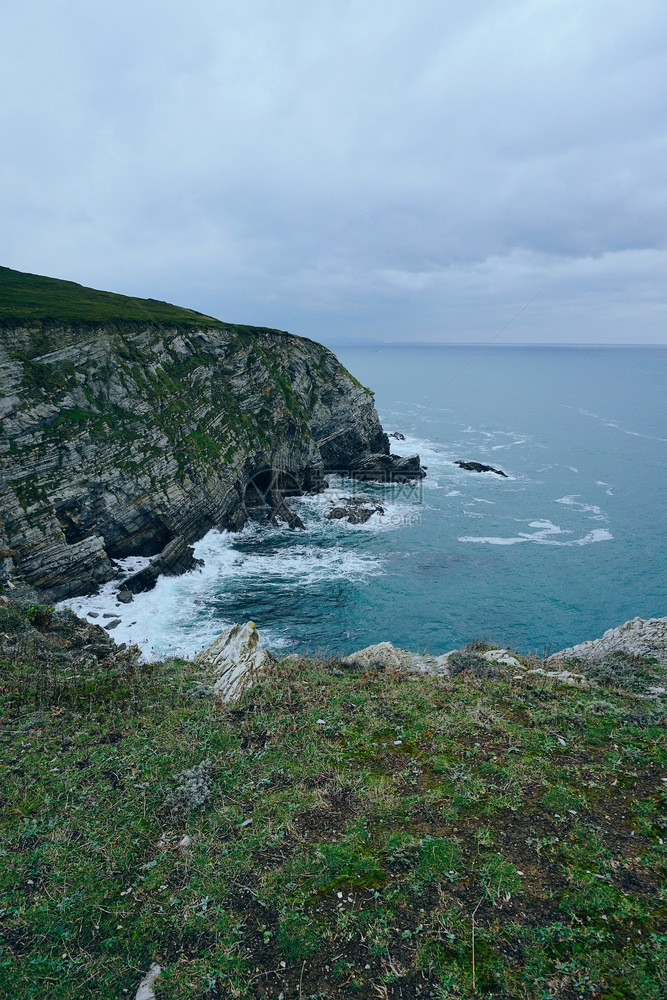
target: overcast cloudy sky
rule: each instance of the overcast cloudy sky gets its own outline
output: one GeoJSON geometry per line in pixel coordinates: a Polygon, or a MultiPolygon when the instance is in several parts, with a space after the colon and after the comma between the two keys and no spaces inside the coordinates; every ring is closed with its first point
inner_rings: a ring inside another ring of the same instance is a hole
{"type": "Polygon", "coordinates": [[[501,337],[508,342],[667,342],[667,4],[660,0],[301,0],[3,0],[0,16],[0,234],[2,264],[117,291],[165,299],[233,321],[275,326],[334,344],[352,340],[487,341],[535,295],[536,299],[501,337]]]}

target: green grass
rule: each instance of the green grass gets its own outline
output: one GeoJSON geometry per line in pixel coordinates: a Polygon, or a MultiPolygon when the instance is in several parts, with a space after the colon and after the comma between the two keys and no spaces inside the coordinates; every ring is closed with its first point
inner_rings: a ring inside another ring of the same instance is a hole
{"type": "MultiPolygon", "coordinates": [[[[605,690],[558,688],[538,675],[516,682],[499,664],[497,678],[481,678],[468,668],[450,680],[352,669],[334,661],[287,662],[230,708],[196,696],[199,676],[191,664],[174,661],[140,667],[106,660],[84,667],[72,644],[77,623],[33,606],[26,612],[4,607],[0,631],[12,637],[1,667],[0,994],[20,998],[130,997],[153,960],[165,969],[156,984],[158,998],[378,997],[662,1000],[666,974],[665,879],[665,711],[605,676],[605,690]],[[201,795],[189,801],[183,772],[194,769],[201,795]],[[586,710],[604,700],[607,710],[586,710]]],[[[637,660],[631,677],[660,674],[656,664],[637,660]]]]}
{"type": "Polygon", "coordinates": [[[126,321],[171,325],[223,327],[220,321],[191,310],[153,299],[142,299],[89,288],[73,282],[17,271],[0,266],[0,320],[54,320],[73,323],[84,322],[100,323],[126,321]]]}

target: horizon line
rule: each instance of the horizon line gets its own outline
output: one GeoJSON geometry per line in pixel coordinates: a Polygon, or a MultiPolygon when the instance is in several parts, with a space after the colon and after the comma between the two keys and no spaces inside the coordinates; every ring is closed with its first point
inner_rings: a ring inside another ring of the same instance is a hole
{"type": "Polygon", "coordinates": [[[426,347],[481,347],[488,346],[488,348],[526,347],[537,348],[545,347],[554,348],[667,348],[667,342],[654,343],[612,342],[513,342],[509,341],[498,343],[489,344],[485,341],[439,341],[399,340],[391,341],[369,340],[356,341],[330,340],[329,345],[339,347],[409,347],[413,346],[426,347]]]}

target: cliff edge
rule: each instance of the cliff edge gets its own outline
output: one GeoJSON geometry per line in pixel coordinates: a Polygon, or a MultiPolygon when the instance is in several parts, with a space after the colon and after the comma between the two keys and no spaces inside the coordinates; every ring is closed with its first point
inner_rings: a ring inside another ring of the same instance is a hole
{"type": "Polygon", "coordinates": [[[369,390],[352,377],[328,349],[312,341],[275,330],[235,325],[164,303],[99,292],[66,282],[0,268],[0,570],[0,580],[22,579],[53,601],[85,592],[116,575],[113,560],[131,555],[167,557],[176,570],[188,567],[189,545],[212,527],[233,528],[243,524],[250,504],[269,503],[279,517],[286,514],[283,496],[317,488],[326,470],[358,470],[363,477],[423,475],[417,459],[393,459],[369,390]]]}

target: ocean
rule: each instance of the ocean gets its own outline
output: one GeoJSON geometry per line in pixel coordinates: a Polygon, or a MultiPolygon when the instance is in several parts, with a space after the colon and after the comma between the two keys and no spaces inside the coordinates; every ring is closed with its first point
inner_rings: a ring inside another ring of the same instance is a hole
{"type": "MultiPolygon", "coordinates": [[[[121,622],[111,633],[117,641],[138,643],[145,658],[193,655],[233,622],[255,621],[265,644],[277,652],[347,653],[383,639],[410,650],[443,653],[477,638],[541,655],[593,637],[630,618],[667,615],[667,348],[657,347],[494,347],[386,346],[338,349],[338,356],[353,374],[373,390],[385,431],[403,433],[405,441],[392,439],[392,450],[402,455],[418,452],[429,473],[420,484],[388,486],[352,483],[332,476],[326,493],[291,501],[308,527],[304,533],[252,523],[236,534],[213,531],[194,546],[205,567],[178,578],[162,578],[152,592],[136,596],[131,605],[117,604],[111,583],[97,594],[64,602],[83,616],[117,614],[121,622]],[[353,492],[380,499],[386,512],[357,527],[324,517],[334,501],[353,492]],[[455,460],[476,461],[504,470],[507,477],[461,470],[455,460]]],[[[128,570],[148,561],[136,558],[123,561],[128,570]]]]}

